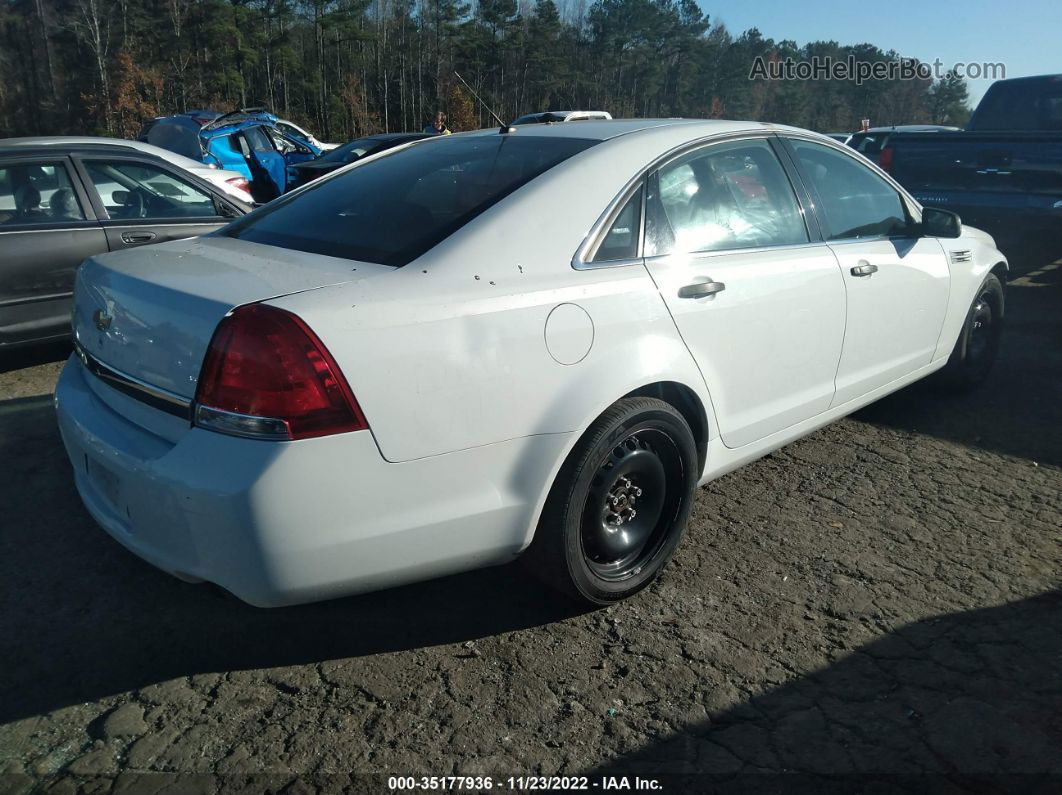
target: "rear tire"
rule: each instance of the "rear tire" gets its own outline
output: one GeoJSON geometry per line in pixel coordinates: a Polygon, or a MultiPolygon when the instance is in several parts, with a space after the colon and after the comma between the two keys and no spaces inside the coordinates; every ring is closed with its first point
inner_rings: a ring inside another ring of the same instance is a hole
{"type": "Polygon", "coordinates": [[[972,302],[962,329],[948,362],[940,375],[940,383],[953,390],[966,391],[977,387],[986,379],[997,357],[1003,324],[1004,297],[1003,287],[997,275],[990,273],[978,289],[972,302]]]}
{"type": "Polygon", "coordinates": [[[533,574],[557,590],[585,604],[600,606],[623,600],[652,583],[675,551],[684,534],[698,477],[696,441],[683,415],[671,405],[655,398],[635,397],[619,400],[591,425],[562,466],[548,497],[532,544],[523,558],[533,574]]]}

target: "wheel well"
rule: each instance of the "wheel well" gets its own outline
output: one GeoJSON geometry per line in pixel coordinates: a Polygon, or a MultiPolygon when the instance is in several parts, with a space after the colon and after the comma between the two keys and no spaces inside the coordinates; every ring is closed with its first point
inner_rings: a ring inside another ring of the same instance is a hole
{"type": "Polygon", "coordinates": [[[1004,286],[1007,284],[1008,268],[1006,264],[1002,262],[999,262],[992,267],[991,272],[996,275],[1004,286]]]}
{"type": "Polygon", "coordinates": [[[706,463],[709,432],[707,416],[702,402],[693,390],[683,384],[668,381],[649,384],[630,392],[623,397],[643,396],[657,398],[674,406],[685,418],[695,438],[698,455],[699,474],[703,472],[706,463]]]}
{"type": "MultiPolygon", "coordinates": [[[[1006,264],[1002,262],[998,262],[990,271],[992,274],[996,275],[1004,289],[1004,295],[1007,284],[1008,268],[1006,264]]],[[[1001,303],[1004,304],[1000,307],[1001,313],[1001,318],[1005,313],[1005,297],[1001,296],[1001,303]]]]}

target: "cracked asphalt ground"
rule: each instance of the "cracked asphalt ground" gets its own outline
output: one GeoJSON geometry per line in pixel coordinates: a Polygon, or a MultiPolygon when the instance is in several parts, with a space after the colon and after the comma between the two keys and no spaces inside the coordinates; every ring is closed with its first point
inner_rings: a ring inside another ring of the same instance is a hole
{"type": "Polygon", "coordinates": [[[842,790],[1059,791],[1062,785],[1062,269],[1042,259],[1014,263],[1003,352],[990,383],[974,395],[948,396],[918,384],[700,490],[686,541],[658,584],[627,603],[594,612],[574,613],[509,566],[324,604],[273,611],[252,609],[205,586],[184,585],[128,554],[93,524],[74,491],[49,402],[62,349],[9,357],[0,376],[0,528],[0,789],[58,791],[385,790],[387,774],[558,774],[623,775],[700,774],[665,780],[666,791],[841,786],[842,790]]]}

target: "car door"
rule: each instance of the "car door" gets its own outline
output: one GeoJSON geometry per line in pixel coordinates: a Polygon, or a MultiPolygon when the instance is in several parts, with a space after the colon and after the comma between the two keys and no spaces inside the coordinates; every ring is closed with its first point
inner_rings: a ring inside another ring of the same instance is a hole
{"type": "Polygon", "coordinates": [[[69,333],[70,300],[77,266],[88,255],[107,251],[106,238],[92,211],[82,186],[71,171],[69,159],[53,155],[45,157],[7,158],[0,161],[0,346],[61,337],[69,333]]]}
{"type": "Polygon", "coordinates": [[[110,250],[197,236],[218,230],[241,212],[205,183],[190,175],[181,174],[162,161],[126,156],[82,156],[77,160],[104,230],[110,250]]]}
{"type": "Polygon", "coordinates": [[[792,185],[771,142],[765,136],[712,144],[674,159],[649,176],[646,198],[645,263],[707,383],[723,442],[730,448],[742,447],[826,411],[833,399],[834,379],[845,329],[845,287],[830,247],[812,237],[792,185]]]}
{"type": "Polygon", "coordinates": [[[278,129],[263,127],[264,132],[269,136],[276,150],[280,153],[287,165],[285,175],[284,192],[298,186],[300,179],[300,175],[296,166],[299,164],[314,160],[319,154],[306,143],[300,139],[282,134],[278,129]]]}
{"type": "Polygon", "coordinates": [[[266,202],[284,193],[287,188],[287,163],[283,155],[276,149],[270,136],[262,125],[244,128],[241,132],[248,146],[248,161],[253,176],[252,185],[256,188],[255,197],[258,202],[266,202]]]}
{"type": "Polygon", "coordinates": [[[843,149],[815,141],[793,137],[786,139],[802,178],[813,195],[820,226],[838,260],[845,283],[847,302],[847,320],[842,351],[836,377],[835,405],[842,404],[885,385],[931,362],[947,309],[950,280],[945,251],[936,239],[918,236],[911,209],[899,191],[868,164],[843,149]]]}

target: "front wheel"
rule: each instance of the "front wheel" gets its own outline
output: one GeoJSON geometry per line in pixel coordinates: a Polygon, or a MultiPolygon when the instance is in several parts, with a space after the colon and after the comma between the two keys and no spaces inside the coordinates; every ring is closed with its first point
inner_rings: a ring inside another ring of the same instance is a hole
{"type": "Polygon", "coordinates": [[[652,582],[673,554],[684,533],[698,476],[696,443],[686,419],[672,405],[654,398],[636,397],[619,400],[589,428],[561,469],[549,495],[532,544],[524,558],[534,574],[552,586],[584,603],[603,605],[627,598],[652,582]]]}
{"type": "Polygon", "coordinates": [[[968,390],[980,385],[987,377],[997,357],[1001,337],[1004,305],[1004,293],[1002,284],[996,274],[989,274],[977,291],[956,344],[946,366],[941,372],[941,380],[945,385],[955,389],[968,390]]]}

